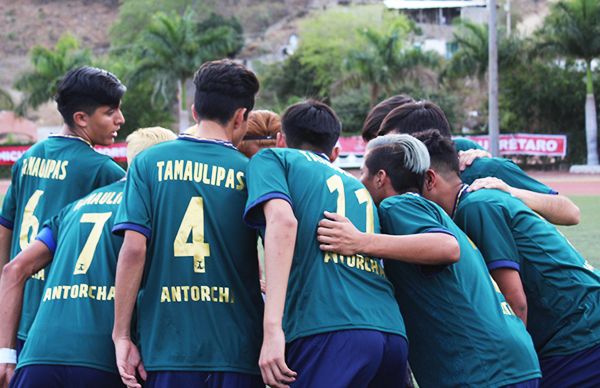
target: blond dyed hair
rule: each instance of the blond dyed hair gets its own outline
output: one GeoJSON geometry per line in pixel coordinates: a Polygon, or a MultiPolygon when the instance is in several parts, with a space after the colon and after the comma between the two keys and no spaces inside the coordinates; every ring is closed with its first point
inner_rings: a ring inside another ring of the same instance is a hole
{"type": "Polygon", "coordinates": [[[150,127],[146,128],[141,128],[136,130],[127,136],[126,140],[127,144],[127,149],[126,153],[128,164],[142,151],[156,144],[167,141],[173,140],[177,137],[171,130],[160,127],[150,127]]]}

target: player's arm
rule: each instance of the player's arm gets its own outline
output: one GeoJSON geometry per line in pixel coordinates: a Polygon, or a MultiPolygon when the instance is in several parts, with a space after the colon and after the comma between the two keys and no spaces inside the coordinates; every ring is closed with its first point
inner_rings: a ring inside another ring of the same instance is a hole
{"type": "MultiPolygon", "coordinates": [[[[46,266],[52,259],[52,252],[47,245],[40,241],[34,240],[26,249],[22,251],[10,262],[3,267],[0,282],[0,322],[0,348],[8,349],[12,350],[16,348],[16,336],[22,307],[25,282],[34,274],[46,266]]],[[[0,364],[0,387],[6,386],[10,379],[15,366],[14,363],[4,363],[0,364]]],[[[7,349],[3,352],[9,352],[7,349]]]]}
{"type": "Polygon", "coordinates": [[[136,378],[136,371],[144,381],[147,376],[138,350],[131,338],[130,330],[133,312],[143,273],[146,257],[146,236],[133,230],[126,230],[118,259],[115,282],[115,318],[112,336],[115,346],[118,370],[124,383],[129,387],[141,387],[136,378]]]}
{"type": "Polygon", "coordinates": [[[527,323],[527,301],[520,276],[517,270],[509,268],[500,268],[490,271],[492,277],[497,284],[505,298],[515,313],[526,325],[527,323]]]}
{"type": "Polygon", "coordinates": [[[551,223],[559,225],[577,225],[580,221],[580,210],[570,199],[562,195],[556,194],[545,194],[517,188],[510,186],[500,179],[492,177],[476,179],[469,187],[469,191],[475,191],[483,188],[494,189],[498,189],[509,193],[522,201],[531,209],[542,216],[551,223]]]}
{"type": "MultiPolygon", "coordinates": [[[[0,270],[9,262],[10,256],[10,250],[12,238],[12,230],[0,224],[0,270]]],[[[0,280],[2,275],[0,271],[0,280]]]]}
{"type": "Polygon", "coordinates": [[[290,370],[285,363],[285,339],[282,324],[288,282],[295,245],[297,230],[297,222],[290,204],[282,199],[271,199],[263,205],[263,209],[266,223],[265,238],[265,255],[266,299],[263,324],[264,332],[264,337],[260,355],[259,364],[264,382],[268,385],[274,387],[286,387],[295,380],[296,373],[290,370]]]}
{"type": "Polygon", "coordinates": [[[339,253],[345,255],[353,255],[360,253],[383,258],[397,260],[409,263],[423,265],[449,265],[459,261],[460,255],[460,248],[458,242],[454,236],[444,233],[427,233],[403,235],[371,234],[360,232],[347,218],[334,213],[324,212],[326,218],[320,221],[317,232],[321,250],[339,253]]]}

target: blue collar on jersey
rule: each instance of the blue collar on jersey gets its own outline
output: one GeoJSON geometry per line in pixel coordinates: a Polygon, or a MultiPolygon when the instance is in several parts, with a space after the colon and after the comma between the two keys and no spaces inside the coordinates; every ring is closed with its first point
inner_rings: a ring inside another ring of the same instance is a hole
{"type": "Polygon", "coordinates": [[[83,142],[91,147],[93,147],[93,145],[88,141],[78,136],[65,134],[52,134],[47,137],[51,138],[62,138],[66,139],[79,141],[83,142]]]}
{"type": "Polygon", "coordinates": [[[178,136],[178,140],[184,140],[196,142],[222,145],[235,150],[239,150],[232,143],[227,141],[215,139],[211,139],[205,138],[200,137],[189,134],[181,134],[178,136]]]}
{"type": "Polygon", "coordinates": [[[332,162],[331,161],[328,156],[324,153],[318,153],[313,151],[307,150],[307,151],[315,154],[328,161],[328,162],[332,162]]]}
{"type": "Polygon", "coordinates": [[[455,202],[451,216],[452,219],[454,219],[460,201],[470,193],[467,190],[469,186],[468,184],[463,184],[459,191],[458,192],[456,197],[455,202]]]}

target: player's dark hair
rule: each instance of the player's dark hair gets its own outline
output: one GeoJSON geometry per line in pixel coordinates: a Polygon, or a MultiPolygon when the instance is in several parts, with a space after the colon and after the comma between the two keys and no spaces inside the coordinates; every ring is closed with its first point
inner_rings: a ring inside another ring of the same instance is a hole
{"type": "Polygon", "coordinates": [[[414,102],[413,98],[404,94],[400,94],[388,98],[375,105],[369,112],[363,124],[361,135],[364,141],[367,142],[378,136],[379,129],[385,117],[394,109],[404,104],[414,102]]]}
{"type": "Polygon", "coordinates": [[[407,157],[406,152],[406,148],[400,144],[389,143],[369,149],[365,160],[365,164],[371,177],[381,170],[385,171],[389,177],[393,188],[397,193],[414,192],[421,193],[425,178],[426,170],[416,172],[411,170],[409,166],[405,163],[407,157]]]}
{"type": "Polygon", "coordinates": [[[428,130],[412,134],[415,137],[423,142],[427,148],[430,155],[431,167],[432,169],[441,174],[453,173],[460,175],[458,154],[452,139],[442,135],[438,129],[430,129],[428,130]]]}
{"type": "Polygon", "coordinates": [[[93,67],[86,66],[70,70],[59,82],[55,99],[58,110],[62,116],[66,125],[70,127],[74,126],[73,114],[79,111],[82,111],[90,115],[100,106],[108,106],[112,108],[118,107],[123,96],[126,91],[126,88],[115,75],[107,71],[93,67]]]}
{"type": "Polygon", "coordinates": [[[391,133],[400,133],[411,134],[432,128],[436,128],[444,136],[451,138],[451,127],[444,113],[439,106],[429,101],[420,101],[402,105],[392,110],[384,119],[382,123],[378,134],[379,136],[391,133]]]}
{"type": "Polygon", "coordinates": [[[303,149],[309,149],[313,151],[326,153],[329,156],[341,133],[341,123],[335,112],[327,105],[321,102],[313,100],[308,100],[288,107],[282,116],[282,128],[286,138],[287,145],[292,148],[303,149]]]}
{"type": "Polygon", "coordinates": [[[259,82],[255,74],[244,66],[227,59],[203,63],[196,73],[193,81],[195,86],[194,108],[200,120],[212,120],[224,125],[232,119],[236,110],[240,108],[247,108],[244,116],[245,120],[254,106],[255,96],[259,89],[259,82]]]}

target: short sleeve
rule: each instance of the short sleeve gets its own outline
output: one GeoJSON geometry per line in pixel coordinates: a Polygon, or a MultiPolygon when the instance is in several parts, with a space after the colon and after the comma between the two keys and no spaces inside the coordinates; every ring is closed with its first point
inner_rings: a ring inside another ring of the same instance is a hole
{"type": "Polygon", "coordinates": [[[102,187],[117,181],[125,176],[125,172],[113,159],[108,159],[102,166],[98,172],[97,181],[97,187],[102,187]]]}
{"type": "Polygon", "coordinates": [[[483,147],[476,142],[466,138],[456,138],[454,139],[453,139],[455,146],[455,148],[457,152],[462,151],[466,151],[471,149],[484,150],[485,150],[483,147]]]}
{"type": "Polygon", "coordinates": [[[444,227],[438,215],[433,208],[431,208],[416,200],[405,200],[379,207],[379,215],[383,233],[401,235],[428,233],[444,233],[454,235],[448,229],[444,227]]]}
{"type": "Polygon", "coordinates": [[[16,199],[17,197],[15,192],[18,188],[16,187],[19,175],[19,161],[14,164],[11,170],[11,183],[4,198],[2,206],[2,212],[0,216],[0,225],[12,230],[14,226],[14,222],[16,211],[16,199]]]}
{"type": "Polygon", "coordinates": [[[510,186],[521,189],[544,194],[558,194],[554,190],[526,174],[520,167],[510,160],[501,158],[482,158],[474,161],[472,166],[467,168],[461,175],[464,183],[470,184],[476,179],[491,176],[501,179],[510,186]]]}
{"type": "Polygon", "coordinates": [[[490,271],[494,269],[503,268],[520,269],[520,255],[515,241],[511,231],[510,220],[510,214],[504,204],[497,201],[483,201],[473,202],[460,207],[456,215],[455,220],[457,223],[473,241],[480,250],[490,271]]]}
{"type": "Polygon", "coordinates": [[[145,172],[143,158],[136,158],[130,167],[128,173],[123,194],[123,199],[116,213],[114,226],[112,232],[118,235],[122,235],[127,230],[132,230],[142,234],[150,240],[152,227],[151,206],[151,199],[149,186],[147,180],[149,176],[145,172]]]}
{"type": "Polygon", "coordinates": [[[244,220],[246,224],[252,227],[259,228],[265,225],[264,214],[261,207],[268,201],[274,199],[282,199],[288,202],[293,206],[286,176],[286,169],[278,155],[270,149],[264,149],[253,157],[247,167],[246,176],[246,181],[248,189],[248,197],[244,214],[244,220]]]}
{"type": "MultiPolygon", "coordinates": [[[[441,221],[440,216],[433,207],[428,206],[419,199],[407,197],[400,201],[386,204],[379,207],[379,216],[382,229],[382,233],[397,235],[404,235],[428,233],[445,233],[457,238],[452,232],[445,227],[441,221]]],[[[432,276],[444,270],[449,265],[418,265],[423,275],[432,276]]]]}
{"type": "Polygon", "coordinates": [[[58,237],[60,232],[60,226],[66,214],[73,209],[73,202],[63,208],[59,213],[44,222],[40,231],[36,237],[36,240],[40,241],[46,245],[50,251],[54,254],[57,246],[58,237]]]}

